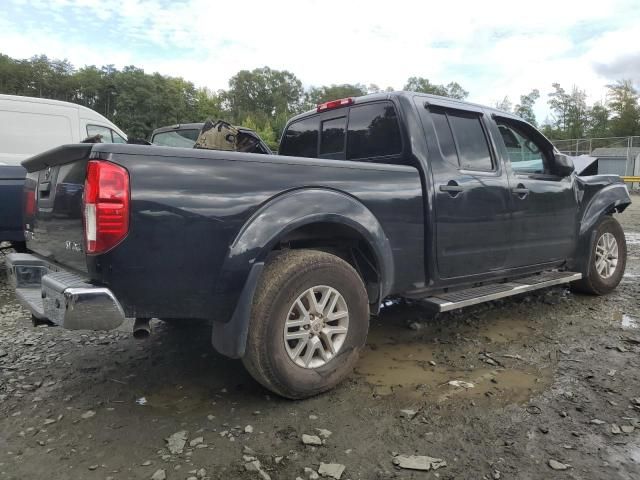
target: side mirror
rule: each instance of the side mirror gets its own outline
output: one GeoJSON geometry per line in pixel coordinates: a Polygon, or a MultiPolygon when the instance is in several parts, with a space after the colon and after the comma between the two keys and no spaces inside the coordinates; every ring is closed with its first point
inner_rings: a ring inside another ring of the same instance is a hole
{"type": "Polygon", "coordinates": [[[557,174],[563,177],[567,177],[573,173],[575,169],[573,161],[570,157],[564,154],[557,153],[554,155],[555,159],[555,163],[554,168],[557,174]]]}

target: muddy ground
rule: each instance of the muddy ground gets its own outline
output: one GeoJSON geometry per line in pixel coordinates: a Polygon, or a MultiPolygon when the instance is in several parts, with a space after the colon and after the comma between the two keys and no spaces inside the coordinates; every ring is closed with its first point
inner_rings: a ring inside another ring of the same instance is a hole
{"type": "Polygon", "coordinates": [[[278,479],[313,478],[321,462],[345,465],[342,479],[571,479],[640,479],[640,404],[640,349],[640,197],[634,196],[635,204],[619,217],[627,230],[629,261],[623,282],[613,294],[601,298],[571,294],[562,287],[432,318],[417,306],[393,305],[373,320],[368,345],[355,373],[335,391],[306,401],[292,402],[271,395],[251,380],[239,361],[226,359],[211,351],[209,330],[203,326],[174,328],[157,321],[152,339],[139,343],[126,330],[100,334],[31,326],[30,316],[16,304],[3,276],[0,281],[0,479],[106,479],[155,478],[182,479],[199,476],[214,479],[278,479]],[[446,466],[430,472],[403,470],[393,465],[394,454],[428,455],[446,460],[446,466]],[[184,430],[188,439],[182,453],[170,454],[165,438],[184,430]],[[321,446],[304,446],[302,434],[327,436],[321,446]],[[246,470],[243,455],[259,459],[261,472],[246,470]],[[473,383],[473,389],[448,385],[452,379],[473,383]],[[550,459],[567,466],[565,471],[550,468],[550,459]]]}

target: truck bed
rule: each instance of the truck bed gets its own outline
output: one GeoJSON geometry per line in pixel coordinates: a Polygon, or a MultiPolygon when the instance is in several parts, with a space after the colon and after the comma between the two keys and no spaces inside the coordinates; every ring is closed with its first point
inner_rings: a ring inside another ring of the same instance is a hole
{"type": "MultiPolygon", "coordinates": [[[[407,166],[354,162],[136,145],[96,144],[66,146],[32,158],[24,163],[28,171],[28,189],[41,189],[48,168],[51,185],[48,198],[39,198],[35,214],[31,221],[33,234],[27,238],[28,247],[48,261],[83,274],[92,282],[111,287],[129,317],[182,317],[224,319],[228,317],[247,275],[229,266],[229,253],[246,223],[268,203],[297,191],[338,193],[355,199],[370,211],[380,224],[390,244],[395,268],[403,272],[397,285],[389,286],[394,290],[416,288],[420,278],[424,280],[424,230],[423,189],[417,169],[407,166]],[[125,167],[130,174],[131,214],[129,234],[119,246],[102,255],[85,255],[81,248],[83,235],[81,206],[86,162],[90,159],[103,159],[125,167]]],[[[248,258],[257,253],[235,245],[235,251],[248,258]]],[[[281,222],[284,216],[271,221],[281,222]]]]}

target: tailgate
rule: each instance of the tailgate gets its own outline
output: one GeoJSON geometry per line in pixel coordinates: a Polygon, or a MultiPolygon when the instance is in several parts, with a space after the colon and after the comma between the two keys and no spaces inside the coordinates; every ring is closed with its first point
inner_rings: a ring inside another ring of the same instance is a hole
{"type": "Polygon", "coordinates": [[[79,144],[62,146],[25,160],[22,165],[27,169],[24,204],[25,212],[25,235],[28,248],[51,261],[82,272],[87,271],[84,249],[82,202],[87,163],[92,149],[92,144],[79,144]]]}
{"type": "Polygon", "coordinates": [[[22,197],[25,175],[25,169],[20,166],[0,165],[0,242],[5,240],[16,241],[23,241],[22,208],[22,197]]]}

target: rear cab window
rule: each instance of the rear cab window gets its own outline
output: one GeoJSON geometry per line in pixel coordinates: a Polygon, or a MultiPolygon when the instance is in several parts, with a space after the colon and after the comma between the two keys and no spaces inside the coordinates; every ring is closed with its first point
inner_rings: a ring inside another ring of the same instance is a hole
{"type": "Polygon", "coordinates": [[[287,156],[294,156],[314,158],[318,156],[319,120],[318,116],[314,115],[297,121],[291,124],[287,129],[282,138],[279,154],[287,156]]]}
{"type": "Polygon", "coordinates": [[[402,154],[402,139],[396,109],[390,101],[379,101],[363,104],[356,104],[349,107],[341,108],[303,118],[290,124],[283,136],[280,147],[279,155],[364,161],[384,161],[386,158],[402,154]]]}
{"type": "Polygon", "coordinates": [[[346,128],[346,115],[338,118],[326,120],[321,122],[320,151],[321,156],[333,154],[339,154],[343,152],[345,148],[346,128]]]}

